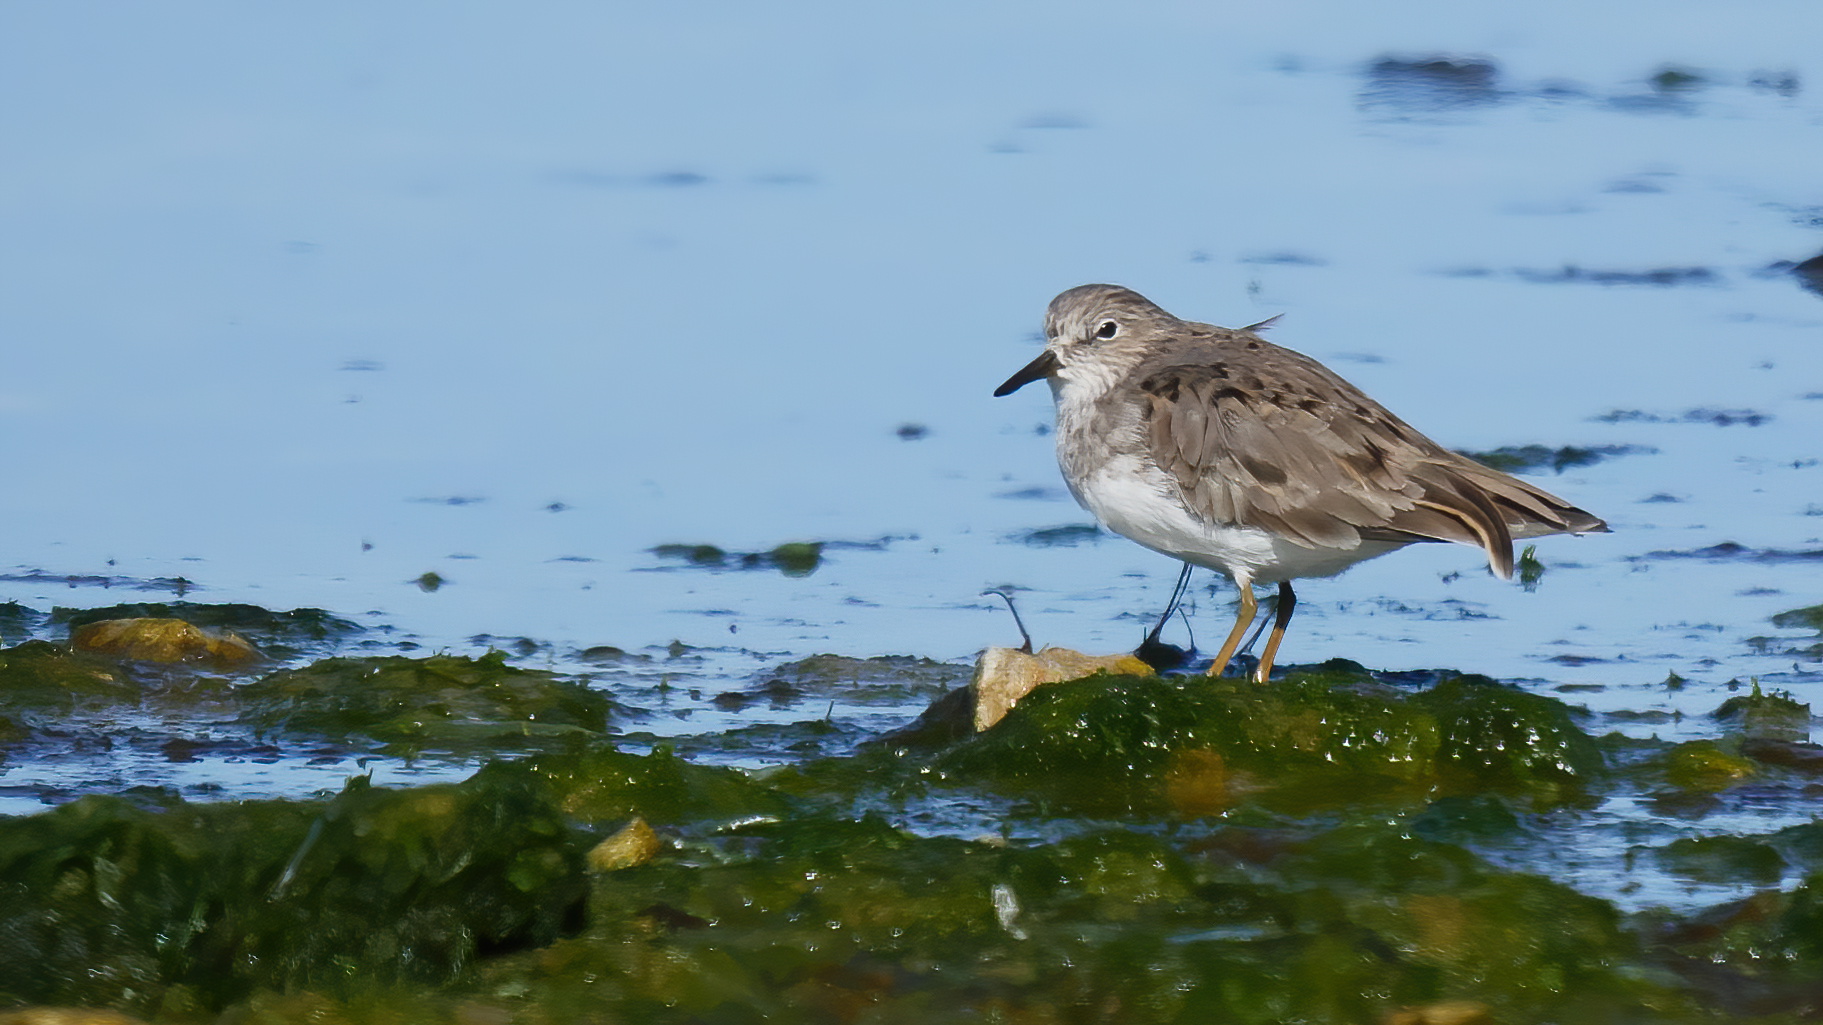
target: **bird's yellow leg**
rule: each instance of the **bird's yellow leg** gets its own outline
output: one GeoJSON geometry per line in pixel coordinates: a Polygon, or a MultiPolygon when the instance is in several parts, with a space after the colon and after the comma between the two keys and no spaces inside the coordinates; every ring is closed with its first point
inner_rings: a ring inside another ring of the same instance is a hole
{"type": "Polygon", "coordinates": [[[1295,595],[1288,581],[1281,583],[1275,610],[1274,623],[1254,677],[1256,683],[1263,684],[1267,682],[1281,641],[1296,605],[1295,595]]]}
{"type": "Polygon", "coordinates": [[[1213,677],[1220,677],[1237,649],[1257,613],[1257,603],[1250,584],[1237,580],[1236,583],[1239,590],[1239,608],[1235,625],[1217,654],[1207,673],[1213,677]]]}

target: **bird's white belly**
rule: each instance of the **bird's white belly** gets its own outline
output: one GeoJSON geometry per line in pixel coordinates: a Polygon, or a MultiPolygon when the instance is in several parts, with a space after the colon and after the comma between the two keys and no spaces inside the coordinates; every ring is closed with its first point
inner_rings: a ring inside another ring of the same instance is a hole
{"type": "Polygon", "coordinates": [[[1175,486],[1159,470],[1132,457],[1115,456],[1081,479],[1069,481],[1075,498],[1108,529],[1161,554],[1223,573],[1239,581],[1270,583],[1298,578],[1333,576],[1356,563],[1404,547],[1398,543],[1366,541],[1352,548],[1304,547],[1259,528],[1208,522],[1192,514],[1179,499],[1175,486]]]}

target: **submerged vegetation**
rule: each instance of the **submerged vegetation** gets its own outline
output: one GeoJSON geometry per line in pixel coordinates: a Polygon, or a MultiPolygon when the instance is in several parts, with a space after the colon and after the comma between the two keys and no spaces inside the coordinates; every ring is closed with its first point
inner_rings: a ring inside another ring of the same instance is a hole
{"type": "MultiPolygon", "coordinates": [[[[35,815],[0,819],[0,1006],[101,1006],[159,1023],[254,1022],[1092,1022],[1785,1021],[1816,1013],[1823,952],[1823,837],[1815,823],[1759,835],[1701,835],[1633,845],[1625,858],[1681,879],[1760,892],[1701,914],[1633,913],[1523,868],[1514,853],[1608,800],[1632,798],[1688,819],[1740,792],[1802,791],[1817,775],[1806,705],[1756,687],[1715,709],[1720,738],[1676,744],[1595,735],[1577,708],[1477,676],[1436,673],[1424,686],[1390,683],[1341,660],[1259,687],[1240,680],[1102,675],[1040,688],[986,732],[929,746],[877,744],[759,772],[695,763],[662,746],[642,754],[616,747],[613,704],[587,684],[487,656],[332,655],[232,673],[206,662],[148,663],[36,639],[0,649],[0,752],[35,743],[74,712],[148,706],[277,739],[456,760],[477,766],[465,781],[395,789],[355,776],[339,792],[301,800],[197,802],[158,788],[87,794],[35,815]]],[[[955,679],[955,667],[919,660],[817,656],[776,668],[751,693],[791,700],[832,695],[859,679],[895,680],[899,696],[931,694],[955,679]]],[[[353,637],[359,628],[321,615],[236,615],[195,605],[57,615],[64,624],[185,617],[246,635],[263,651],[353,637]]],[[[28,631],[45,625],[22,610],[5,610],[28,631]]]]}

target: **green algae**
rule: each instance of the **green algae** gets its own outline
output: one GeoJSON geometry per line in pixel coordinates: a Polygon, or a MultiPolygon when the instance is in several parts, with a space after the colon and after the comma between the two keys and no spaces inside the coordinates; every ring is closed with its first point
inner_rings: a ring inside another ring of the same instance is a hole
{"type": "Polygon", "coordinates": [[[1602,752],[1559,702],[1473,677],[1456,677],[1413,695],[1376,683],[1362,673],[1328,672],[1296,676],[1265,687],[1230,679],[1099,676],[1043,688],[1026,698],[995,728],[937,756],[933,764],[954,778],[992,778],[1060,808],[1208,813],[1248,798],[1295,810],[1388,797],[1489,789],[1521,794],[1546,804],[1577,798],[1602,773],[1602,752]]]}
{"type": "Polygon", "coordinates": [[[864,658],[824,653],[784,663],[764,673],[760,692],[767,696],[839,698],[846,702],[901,704],[913,699],[929,699],[968,680],[969,667],[912,656],[879,656],[864,658]]]}
{"type": "Polygon", "coordinates": [[[723,565],[727,559],[727,553],[718,546],[706,544],[662,544],[651,549],[652,553],[662,558],[670,558],[681,559],[693,565],[709,567],[723,565]]]}
{"type": "Polygon", "coordinates": [[[731,552],[711,544],[665,544],[656,546],[649,551],[661,558],[681,560],[691,566],[702,568],[775,569],[787,576],[797,577],[810,575],[820,566],[825,545],[821,542],[787,542],[765,552],[731,552]]]}
{"type": "Polygon", "coordinates": [[[1654,850],[1659,864],[1672,872],[1695,880],[1720,883],[1743,882],[1762,884],[1777,883],[1786,868],[1786,862],[1774,846],[1750,838],[1724,835],[1681,838],[1654,850]]]}
{"type": "Polygon", "coordinates": [[[1787,691],[1762,692],[1756,678],[1749,694],[1730,697],[1711,713],[1712,717],[1727,723],[1744,737],[1794,741],[1807,740],[1810,724],[1810,705],[1798,701],[1787,691]]]}
{"type": "Polygon", "coordinates": [[[763,562],[777,568],[787,576],[806,576],[815,571],[821,563],[823,544],[816,542],[787,542],[762,555],[763,562]]]}
{"type": "Polygon", "coordinates": [[[0,716],[9,726],[0,729],[0,744],[15,744],[53,734],[71,735],[73,731],[105,730],[124,713],[151,713],[168,721],[189,722],[225,715],[233,704],[234,686],[231,680],[183,665],[166,666],[124,661],[35,639],[0,651],[0,716]]]}
{"type": "Polygon", "coordinates": [[[1814,872],[1787,893],[1768,890],[1685,919],[1660,916],[1658,922],[1642,921],[1642,928],[1653,928],[1655,945],[1667,956],[1661,959],[1691,982],[1694,990],[1710,992],[1736,1010],[1764,1015],[1775,1021],[1814,1021],[1819,995],[1817,979],[1823,978],[1823,872],[1814,872]]]}
{"type": "Polygon", "coordinates": [[[1823,635],[1823,604],[1819,604],[1778,613],[1771,617],[1771,621],[1776,627],[1792,629],[1810,629],[1823,635]]]}
{"type": "Polygon", "coordinates": [[[718,823],[785,814],[788,805],[778,793],[753,781],[747,774],[731,768],[697,765],[676,757],[670,750],[662,747],[643,757],[602,745],[591,745],[533,756],[525,763],[528,771],[551,784],[565,813],[580,822],[607,825],[638,817],[656,825],[678,825],[703,821],[718,823]]]}
{"type": "Polygon", "coordinates": [[[548,788],[522,768],[492,767],[467,782],[399,791],[370,788],[360,779],[329,801],[272,801],[201,805],[170,798],[87,797],[39,815],[0,824],[0,1001],[108,1005],[146,1013],[166,1002],[218,1010],[255,990],[450,981],[468,972],[477,957],[552,942],[579,911],[584,894],[580,852],[548,788]]]}
{"type": "Polygon", "coordinates": [[[0,603],[0,645],[13,645],[31,638],[46,620],[46,615],[14,601],[0,603]]]}
{"type": "Polygon", "coordinates": [[[72,632],[91,623],[114,619],[154,618],[182,620],[198,627],[235,632],[250,639],[271,657],[285,660],[305,653],[320,653],[345,640],[366,632],[364,627],[316,608],[300,608],[287,611],[272,611],[259,606],[237,603],[200,603],[177,601],[164,603],[128,603],[92,609],[53,608],[48,620],[55,625],[62,625],[72,632]]]}
{"type": "Polygon", "coordinates": [[[44,641],[32,640],[0,651],[0,709],[26,711],[53,716],[78,707],[96,708],[141,702],[148,688],[143,680],[128,672],[117,660],[101,655],[75,651],[44,641]]]}
{"type": "Polygon", "coordinates": [[[510,995],[539,1020],[562,1021],[610,1009],[645,1022],[985,1020],[1189,1022],[1374,1021],[1400,1006],[1469,998],[1518,1020],[1543,1020],[1563,1011],[1663,1010],[1668,1020],[1688,1020],[1677,993],[1617,964],[1641,955],[1610,906],[1539,878],[1494,870],[1458,848],[1412,839],[1382,825],[1314,831],[1270,865],[1243,867],[1172,840],[1123,829],[1103,829],[1039,847],[910,835],[877,818],[803,819],[755,827],[708,864],[666,861],[596,879],[585,933],[489,966],[484,992],[510,995]]]}
{"type": "Polygon", "coordinates": [[[1756,763],[1739,752],[1737,745],[1704,740],[1680,743],[1663,754],[1654,767],[1661,769],[1665,780],[1679,789],[1694,793],[1714,793],[1726,790],[1761,775],[1756,763]]]}
{"type": "Polygon", "coordinates": [[[1635,445],[1565,446],[1554,449],[1540,444],[1530,444],[1521,446],[1505,446],[1489,451],[1459,453],[1483,464],[1506,473],[1526,473],[1547,469],[1560,474],[1568,469],[1589,466],[1614,457],[1657,451],[1648,447],[1635,445]]]}
{"type": "Polygon", "coordinates": [[[240,723],[262,732],[312,735],[340,741],[375,740],[403,753],[497,750],[500,744],[523,747],[604,733],[613,707],[603,694],[545,671],[512,667],[500,651],[476,658],[443,655],[420,658],[397,656],[341,657],[320,660],[302,668],[275,672],[237,690],[240,723]]]}
{"type": "MultiPolygon", "coordinates": [[[[1466,1007],[1490,1021],[1705,1021],[1801,1007],[1803,972],[1823,969],[1823,879],[1816,877],[1704,932],[1691,921],[1622,916],[1612,904],[1477,855],[1615,783],[1681,779],[1694,790],[1727,789],[1754,768],[1734,736],[1706,747],[1590,738],[1564,703],[1471,676],[1446,675],[1428,689],[1388,686],[1342,663],[1262,687],[1236,680],[1099,677],[1041,688],[991,731],[939,750],[872,749],[757,774],[693,763],[664,747],[640,756],[608,745],[606,698],[548,673],[513,668],[499,652],[480,659],[329,659],[236,689],[238,719],[273,735],[380,741],[405,750],[534,751],[520,761],[492,761],[464,783],[387,791],[356,782],[331,799],[198,805],[156,792],[84,799],[0,827],[0,1001],[108,1005],[171,1023],[583,1022],[940,1021],[1423,1022],[1425,1007],[1466,1007]],[[906,809],[956,802],[1012,808],[1008,831],[909,832],[906,809]],[[658,828],[655,857],[611,872],[588,872],[584,852],[634,818],[658,828]]],[[[938,690],[958,669],[939,663],[815,656],[767,672],[758,690],[795,700],[880,687],[908,694],[938,690]]],[[[1679,841],[1658,849],[1657,861],[1686,879],[1767,882],[1771,858],[1815,872],[1823,841],[1800,827],[1720,845],[1679,841]]],[[[11,657],[79,675],[114,665],[43,644],[0,652],[0,681],[11,657]]],[[[96,701],[126,700],[130,685],[97,678],[96,701]]],[[[810,722],[785,730],[843,736],[833,725],[810,722]]]]}

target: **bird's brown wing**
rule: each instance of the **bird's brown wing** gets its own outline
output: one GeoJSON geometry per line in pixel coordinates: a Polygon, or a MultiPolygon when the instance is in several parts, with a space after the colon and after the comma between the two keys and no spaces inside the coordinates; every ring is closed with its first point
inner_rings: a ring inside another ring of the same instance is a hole
{"type": "Polygon", "coordinates": [[[1606,529],[1600,520],[1530,485],[1442,448],[1313,360],[1239,331],[1225,342],[1197,348],[1194,358],[1142,367],[1135,378],[1143,396],[1140,413],[1155,462],[1175,478],[1189,507],[1214,522],[1260,527],[1306,547],[1352,548],[1363,540],[1402,542],[1449,541],[1482,547],[1495,571],[1508,578],[1513,570],[1512,537],[1606,529]]]}

